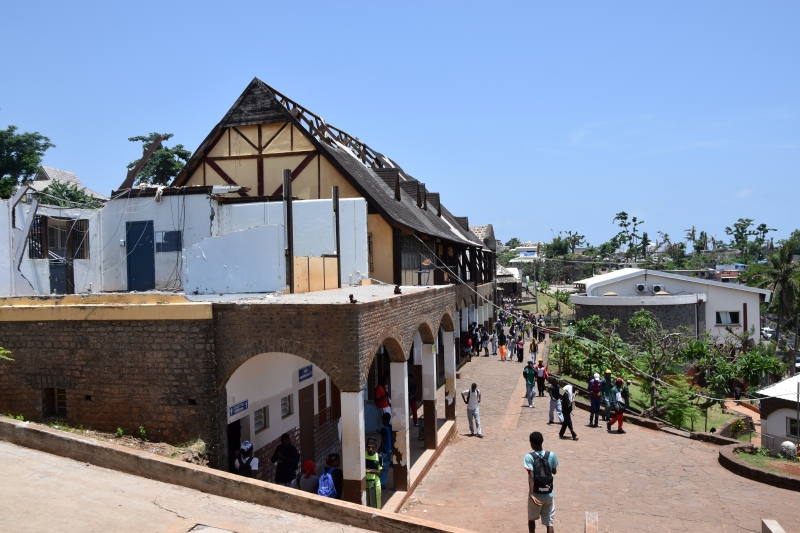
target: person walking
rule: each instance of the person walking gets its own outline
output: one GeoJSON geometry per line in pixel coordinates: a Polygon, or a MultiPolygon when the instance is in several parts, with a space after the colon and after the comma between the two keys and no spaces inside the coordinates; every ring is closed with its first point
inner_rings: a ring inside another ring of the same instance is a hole
{"type": "Polygon", "coordinates": [[[547,528],[547,533],[554,533],[555,506],[554,501],[554,477],[557,473],[558,459],[555,453],[543,450],[543,435],[539,432],[532,432],[528,438],[533,451],[524,457],[524,467],[527,473],[528,481],[528,496],[527,500],[528,520],[528,533],[535,533],[537,520],[541,519],[542,525],[547,528]]]}
{"type": "Polygon", "coordinates": [[[462,398],[467,406],[467,413],[470,432],[471,436],[476,434],[476,430],[478,438],[483,438],[480,422],[479,404],[481,400],[481,394],[476,383],[473,383],[470,389],[462,392],[462,398]]]}
{"type": "Polygon", "coordinates": [[[623,429],[624,409],[624,401],[622,397],[621,390],[624,382],[622,378],[617,378],[614,386],[612,390],[614,400],[613,417],[607,423],[607,428],[608,432],[612,431],[611,429],[614,423],[618,421],[618,426],[617,433],[621,434],[626,433],[623,429]]]}
{"type": "Polygon", "coordinates": [[[624,401],[625,409],[626,411],[630,409],[630,390],[629,388],[631,384],[631,380],[627,380],[626,384],[623,387],[621,391],[622,397],[624,401]]]}
{"type": "Polygon", "coordinates": [[[498,336],[498,340],[500,356],[500,361],[505,361],[507,354],[507,339],[505,334],[502,328],[498,336]]]}
{"type": "Polygon", "coordinates": [[[607,422],[611,419],[616,399],[616,391],[614,389],[614,382],[612,381],[611,370],[606,368],[604,379],[602,386],[602,392],[604,407],[603,420],[607,422]]]}
{"type": "Polygon", "coordinates": [[[491,336],[490,335],[490,340],[492,347],[492,355],[498,355],[497,352],[498,347],[497,338],[497,334],[493,332],[491,336]]]}
{"type": "Polygon", "coordinates": [[[545,395],[545,383],[548,377],[548,374],[542,358],[538,358],[537,375],[537,379],[539,394],[539,396],[544,397],[545,395]]]}
{"type": "Polygon", "coordinates": [[[276,464],[275,482],[276,484],[288,487],[295,478],[297,471],[300,455],[296,448],[291,442],[289,435],[285,433],[279,438],[281,443],[277,446],[273,455],[270,460],[272,463],[276,464]]]}
{"type": "Polygon", "coordinates": [[[512,362],[516,354],[516,340],[515,329],[513,326],[509,328],[508,341],[509,355],[508,360],[512,362]]]}
{"type": "Polygon", "coordinates": [[[598,427],[599,423],[599,416],[602,397],[602,391],[603,383],[600,379],[600,374],[595,373],[592,380],[589,381],[587,388],[589,392],[590,406],[590,427],[598,427]]]}
{"type": "Polygon", "coordinates": [[[536,335],[534,334],[532,339],[529,345],[530,356],[532,360],[537,358],[538,351],[538,344],[536,339],[536,335]]]}
{"type": "Polygon", "coordinates": [[[561,398],[561,409],[563,417],[562,425],[558,437],[563,438],[567,429],[569,429],[572,439],[577,441],[578,437],[573,427],[571,417],[574,401],[574,396],[573,387],[570,383],[564,386],[564,391],[561,398]]]}
{"type": "Polygon", "coordinates": [[[548,424],[550,425],[555,423],[554,418],[554,413],[556,414],[560,424],[564,421],[562,410],[561,396],[558,384],[556,378],[550,378],[550,385],[548,388],[550,399],[549,420],[548,424]]]}
{"type": "Polygon", "coordinates": [[[534,408],[534,398],[536,394],[536,371],[532,359],[528,361],[528,362],[522,373],[526,383],[526,396],[529,408],[534,408]]]}
{"type": "Polygon", "coordinates": [[[382,426],[380,430],[381,440],[381,444],[378,450],[378,453],[382,461],[381,465],[382,467],[380,478],[381,488],[386,488],[386,486],[389,470],[391,466],[392,442],[393,433],[391,423],[391,416],[384,412],[382,419],[382,426]]]}
{"type": "Polygon", "coordinates": [[[488,357],[489,355],[489,350],[488,346],[490,337],[488,332],[485,328],[481,327],[481,339],[482,347],[485,353],[485,356],[488,357]]]}
{"type": "Polygon", "coordinates": [[[517,340],[516,346],[517,352],[517,360],[521,363],[523,359],[524,355],[524,340],[522,334],[520,334],[517,340]]]}
{"type": "Polygon", "coordinates": [[[383,377],[379,385],[375,388],[374,397],[375,406],[378,410],[378,422],[382,424],[383,415],[388,413],[391,418],[391,402],[389,393],[390,387],[389,388],[390,377],[387,373],[383,377]]]}
{"type": "Polygon", "coordinates": [[[381,459],[377,452],[377,440],[373,437],[368,437],[366,444],[365,462],[366,472],[366,494],[367,506],[378,509],[381,509],[381,490],[380,477],[382,468],[381,459]]]}

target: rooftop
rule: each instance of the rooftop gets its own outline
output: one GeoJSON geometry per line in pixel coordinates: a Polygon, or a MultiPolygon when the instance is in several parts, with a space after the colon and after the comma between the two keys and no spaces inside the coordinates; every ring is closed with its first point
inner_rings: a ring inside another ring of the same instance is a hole
{"type": "MultiPolygon", "coordinates": [[[[78,176],[74,173],[60,169],[45,166],[41,166],[39,171],[33,181],[25,183],[34,190],[41,192],[55,182],[65,183],[71,185],[75,185],[82,190],[88,195],[100,200],[108,200],[108,197],[94,191],[83,186],[78,176]]],[[[46,199],[43,203],[47,204],[46,199]]]]}

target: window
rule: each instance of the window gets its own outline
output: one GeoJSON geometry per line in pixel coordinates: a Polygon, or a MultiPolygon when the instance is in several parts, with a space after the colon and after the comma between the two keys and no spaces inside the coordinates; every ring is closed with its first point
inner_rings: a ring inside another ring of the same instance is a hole
{"type": "Polygon", "coordinates": [[[796,437],[798,436],[798,420],[795,418],[786,417],[786,435],[796,437]]]}
{"type": "Polygon", "coordinates": [[[46,217],[39,216],[35,216],[30,230],[29,239],[29,246],[28,250],[30,259],[43,259],[47,258],[47,221],[46,217]]]}
{"type": "Polygon", "coordinates": [[[180,252],[182,249],[182,231],[164,231],[162,232],[155,232],[156,252],[180,252]]]}
{"type": "Polygon", "coordinates": [[[42,417],[66,417],[66,393],[65,389],[57,388],[43,388],[42,417]]]}
{"type": "Polygon", "coordinates": [[[257,433],[265,429],[269,428],[269,406],[263,406],[265,407],[256,410],[254,414],[254,424],[256,433],[257,433]]]}
{"type": "Polygon", "coordinates": [[[370,275],[374,272],[374,264],[373,245],[372,234],[368,232],[368,267],[370,275]]]}
{"type": "Polygon", "coordinates": [[[731,311],[729,312],[716,312],[716,325],[720,326],[729,325],[739,325],[739,311],[731,311]]]}
{"type": "Polygon", "coordinates": [[[281,415],[282,419],[286,418],[290,416],[294,413],[293,394],[289,394],[281,399],[281,415]]]}
{"type": "Polygon", "coordinates": [[[88,225],[89,221],[85,219],[81,219],[73,221],[71,230],[72,248],[73,259],[89,259],[89,230],[88,225]]]}

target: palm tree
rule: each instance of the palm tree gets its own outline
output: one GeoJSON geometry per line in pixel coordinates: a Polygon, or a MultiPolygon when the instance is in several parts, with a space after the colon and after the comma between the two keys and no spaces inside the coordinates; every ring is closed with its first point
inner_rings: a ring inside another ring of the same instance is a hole
{"type": "Polygon", "coordinates": [[[793,254],[800,242],[793,239],[784,242],[780,250],[769,257],[768,267],[763,273],[761,278],[755,282],[756,287],[772,289],[773,293],[772,306],[776,311],[778,316],[776,328],[776,343],[779,343],[780,335],[781,320],[791,315],[794,309],[797,298],[800,291],[800,261],[792,262],[793,254]]]}

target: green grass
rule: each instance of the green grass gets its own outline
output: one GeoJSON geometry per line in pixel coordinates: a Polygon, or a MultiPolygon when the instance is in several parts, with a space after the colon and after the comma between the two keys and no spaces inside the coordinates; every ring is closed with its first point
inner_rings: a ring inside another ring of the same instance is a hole
{"type": "MultiPolygon", "coordinates": [[[[565,304],[556,301],[556,299],[548,294],[538,293],[539,309],[538,314],[545,314],[545,308],[548,302],[552,303],[555,308],[557,304],[560,309],[562,314],[570,314],[574,312],[570,307],[565,304]]],[[[536,303],[531,303],[529,304],[524,304],[518,308],[532,312],[536,312],[536,303]]],[[[557,313],[555,310],[551,316],[555,316],[557,313]]]]}
{"type": "Polygon", "coordinates": [[[767,457],[756,454],[742,453],[738,453],[738,458],[755,467],[785,475],[792,475],[778,469],[777,465],[786,464],[798,464],[797,461],[790,461],[782,458],[774,457],[767,457]]]}

